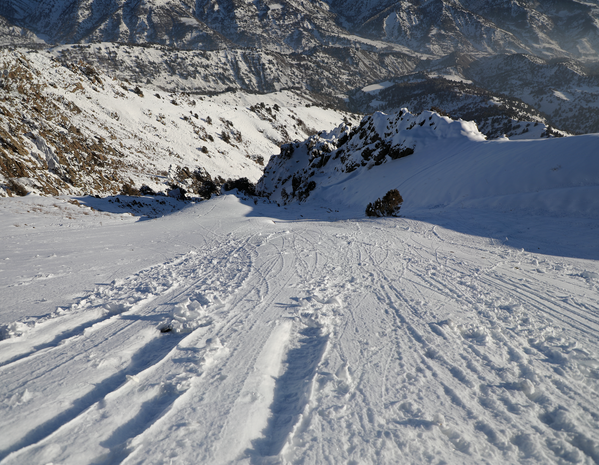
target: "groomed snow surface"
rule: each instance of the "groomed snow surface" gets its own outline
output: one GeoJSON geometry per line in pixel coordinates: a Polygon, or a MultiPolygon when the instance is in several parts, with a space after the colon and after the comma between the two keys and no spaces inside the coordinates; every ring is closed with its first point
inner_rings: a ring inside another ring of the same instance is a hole
{"type": "MultiPolygon", "coordinates": [[[[504,211],[497,206],[507,193],[492,184],[498,163],[477,164],[461,179],[446,163],[423,155],[423,177],[435,173],[425,202],[407,209],[410,217],[366,219],[363,208],[335,204],[331,186],[324,197],[280,207],[265,200],[226,195],[201,203],[160,204],[161,199],[142,198],[152,215],[124,213],[107,200],[80,197],[78,206],[66,198],[28,197],[0,199],[0,326],[0,464],[348,463],[352,464],[437,463],[597,463],[599,456],[599,218],[580,210],[511,210],[518,196],[529,206],[533,192],[551,191],[546,172],[535,185],[534,164],[521,164],[531,182],[514,192],[504,211]],[[456,184],[450,196],[475,193],[470,202],[434,206],[434,190],[442,199],[449,181],[456,184]],[[489,187],[472,183],[477,169],[489,187]]],[[[559,161],[568,180],[576,178],[580,165],[560,140],[539,142],[552,167],[559,161]],[[560,161],[550,148],[555,146],[564,154],[560,161]]],[[[404,163],[411,179],[397,179],[416,194],[418,152],[380,166],[404,163]]],[[[593,186],[567,185],[571,206],[593,186]]],[[[483,147],[495,147],[487,141],[470,141],[483,147]]],[[[589,156],[588,171],[598,164],[589,156]]]]}

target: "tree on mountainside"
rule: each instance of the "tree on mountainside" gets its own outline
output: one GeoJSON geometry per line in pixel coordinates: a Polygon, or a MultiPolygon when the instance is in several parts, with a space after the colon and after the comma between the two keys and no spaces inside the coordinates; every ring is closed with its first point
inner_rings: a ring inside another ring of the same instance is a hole
{"type": "Polygon", "coordinates": [[[385,194],[382,199],[378,198],[375,202],[369,203],[366,209],[366,216],[372,217],[397,216],[403,202],[403,198],[402,197],[397,189],[392,189],[385,194]]]}

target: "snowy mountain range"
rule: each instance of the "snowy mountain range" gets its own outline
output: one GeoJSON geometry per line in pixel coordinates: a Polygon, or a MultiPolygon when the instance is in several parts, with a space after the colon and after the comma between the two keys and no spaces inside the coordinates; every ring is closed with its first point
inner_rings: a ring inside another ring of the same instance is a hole
{"type": "Polygon", "coordinates": [[[0,465],[162,464],[365,464],[595,464],[599,462],[599,136],[599,96],[599,3],[595,0],[313,0],[1,0],[0,13],[0,465]]]}
{"type": "Polygon", "coordinates": [[[528,52],[548,58],[565,56],[596,61],[599,44],[597,4],[590,2],[567,0],[540,3],[521,0],[503,0],[490,3],[473,0],[395,1],[383,0],[355,0],[348,2],[334,0],[306,2],[296,0],[248,2],[232,0],[175,1],[147,0],[143,2],[95,0],[86,0],[76,4],[63,0],[30,1],[26,0],[5,0],[0,7],[0,14],[14,25],[27,28],[52,43],[97,42],[158,43],[185,49],[229,48],[233,45],[281,51],[306,51],[318,46],[341,44],[357,40],[348,35],[356,34],[403,45],[419,52],[440,56],[454,51],[491,53],[514,52],[528,52]]]}
{"type": "Polygon", "coordinates": [[[373,36],[408,45],[413,49],[438,55],[445,55],[451,52],[515,53],[527,52],[545,57],[568,56],[596,61],[598,46],[597,5],[593,2],[580,2],[575,0],[540,2],[517,0],[508,0],[488,2],[473,0],[451,0],[419,1],[400,1],[364,22],[358,29],[373,36]]]}
{"type": "Polygon", "coordinates": [[[506,109],[487,134],[511,133],[509,127],[516,125],[518,111],[524,119],[538,121],[570,133],[588,133],[599,129],[598,33],[598,3],[572,0],[555,2],[509,1],[486,2],[449,0],[392,2],[388,1],[278,1],[244,2],[229,0],[204,2],[148,0],[143,2],[91,0],[80,2],[7,0],[0,5],[0,39],[7,45],[38,47],[61,44],[51,50],[55,57],[67,64],[82,60],[118,78],[167,92],[209,93],[236,90],[265,93],[288,89],[303,89],[319,96],[321,104],[342,108],[349,98],[351,111],[396,110],[404,106],[417,111],[424,110],[416,88],[410,96],[405,85],[399,93],[387,88],[372,106],[368,97],[355,100],[361,89],[378,83],[395,82],[413,74],[429,79],[459,80],[494,95],[483,101],[478,90],[465,91],[466,95],[478,94],[480,98],[458,103],[465,90],[459,89],[452,99],[436,94],[440,101],[435,106],[452,115],[482,122],[488,119],[490,100],[501,100],[506,109]],[[515,99],[528,105],[527,115],[522,115],[523,107],[515,99]]]}
{"type": "MultiPolygon", "coordinates": [[[[507,1],[488,2],[451,0],[419,1],[279,1],[246,2],[227,0],[202,2],[149,0],[143,2],[90,0],[77,3],[55,0],[36,1],[8,0],[0,5],[0,36],[4,43],[39,48],[43,44],[62,44],[52,52],[67,65],[80,59],[120,79],[170,92],[210,93],[236,89],[262,93],[294,88],[320,95],[321,104],[338,107],[366,86],[398,79],[417,72],[429,78],[457,79],[489,92],[520,100],[531,107],[526,119],[538,121],[570,133],[589,133],[599,128],[597,67],[599,38],[596,2],[571,0],[555,2],[507,1]]],[[[421,112],[417,93],[406,96],[405,89],[397,95],[376,100],[384,104],[350,106],[351,111],[396,110],[404,106],[421,112]]],[[[442,110],[482,122],[488,113],[489,103],[482,102],[478,111],[473,112],[475,101],[464,106],[448,100],[442,110]]],[[[515,125],[512,101],[495,126],[515,125]]],[[[495,128],[484,132],[500,134],[501,130],[495,128]]]]}

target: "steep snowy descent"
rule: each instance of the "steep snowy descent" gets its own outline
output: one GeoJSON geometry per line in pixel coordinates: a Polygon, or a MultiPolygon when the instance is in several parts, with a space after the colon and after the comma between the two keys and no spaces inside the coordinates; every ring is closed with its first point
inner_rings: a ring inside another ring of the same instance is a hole
{"type": "Polygon", "coordinates": [[[599,458],[597,378],[599,282],[597,220],[546,218],[457,209],[424,213],[417,219],[350,220],[319,207],[258,205],[226,195],[161,219],[139,222],[71,207],[69,218],[56,222],[54,200],[33,197],[0,200],[3,217],[10,221],[0,226],[4,245],[0,278],[4,300],[0,321],[17,331],[0,343],[1,402],[0,457],[1,464],[94,463],[293,463],[352,462],[369,464],[438,462],[455,463],[591,463],[599,458]],[[579,241],[575,247],[567,234],[575,227],[579,241]],[[27,316],[33,307],[41,312],[38,318],[27,316]]]}
{"type": "MultiPolygon", "coordinates": [[[[486,141],[472,122],[456,121],[428,112],[415,116],[406,111],[399,115],[374,114],[355,129],[342,127],[295,145],[290,157],[274,157],[261,184],[272,187],[271,198],[283,202],[283,186],[295,186],[283,207],[264,199],[227,195],[195,204],[186,202],[169,215],[144,221],[115,209],[99,198],[0,197],[0,290],[2,297],[0,316],[0,465],[101,463],[146,464],[178,463],[249,464],[274,463],[446,463],[451,464],[558,463],[594,464],[599,460],[599,300],[598,135],[535,141],[486,141]],[[363,208],[390,188],[399,188],[406,202],[400,213],[410,217],[366,219],[363,208]],[[281,181],[272,167],[280,163],[281,181]]],[[[146,198],[143,209],[160,210],[160,199],[146,198]]]]}

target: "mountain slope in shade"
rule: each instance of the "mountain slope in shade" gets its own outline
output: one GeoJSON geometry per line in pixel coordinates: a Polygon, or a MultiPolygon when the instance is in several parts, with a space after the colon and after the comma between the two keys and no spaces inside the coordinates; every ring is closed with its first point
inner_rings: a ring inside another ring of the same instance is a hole
{"type": "Polygon", "coordinates": [[[48,51],[59,60],[67,62],[82,60],[123,79],[171,92],[180,91],[207,94],[232,90],[243,90],[263,93],[286,89],[301,89],[312,94],[317,93],[330,105],[350,90],[367,83],[410,72],[417,66],[418,59],[397,50],[372,51],[356,48],[324,47],[313,51],[309,56],[251,49],[238,49],[211,51],[183,51],[162,46],[133,46],[108,43],[58,46],[48,51]]]}
{"type": "Polygon", "coordinates": [[[576,133],[599,132],[599,78],[595,72],[574,60],[546,60],[530,55],[515,54],[481,58],[473,63],[465,70],[464,75],[489,90],[518,98],[545,114],[552,124],[562,129],[576,133]]]}
{"type": "Polygon", "coordinates": [[[45,45],[45,42],[30,31],[24,28],[16,26],[10,22],[5,17],[0,16],[0,46],[6,47],[7,46],[23,46],[25,45],[33,47],[45,45]]]}
{"type": "Polygon", "coordinates": [[[74,5],[70,2],[55,0],[47,0],[40,2],[21,1],[8,1],[0,8],[0,12],[19,25],[29,25],[38,33],[45,35],[49,41],[64,43],[86,42],[157,43],[185,49],[205,49],[226,48],[232,44],[270,49],[298,50],[310,48],[323,42],[321,35],[325,36],[330,32],[341,33],[341,29],[335,25],[334,18],[322,4],[290,1],[255,3],[232,0],[206,1],[174,0],[148,0],[143,2],[102,0],[86,0],[74,5]]]}

